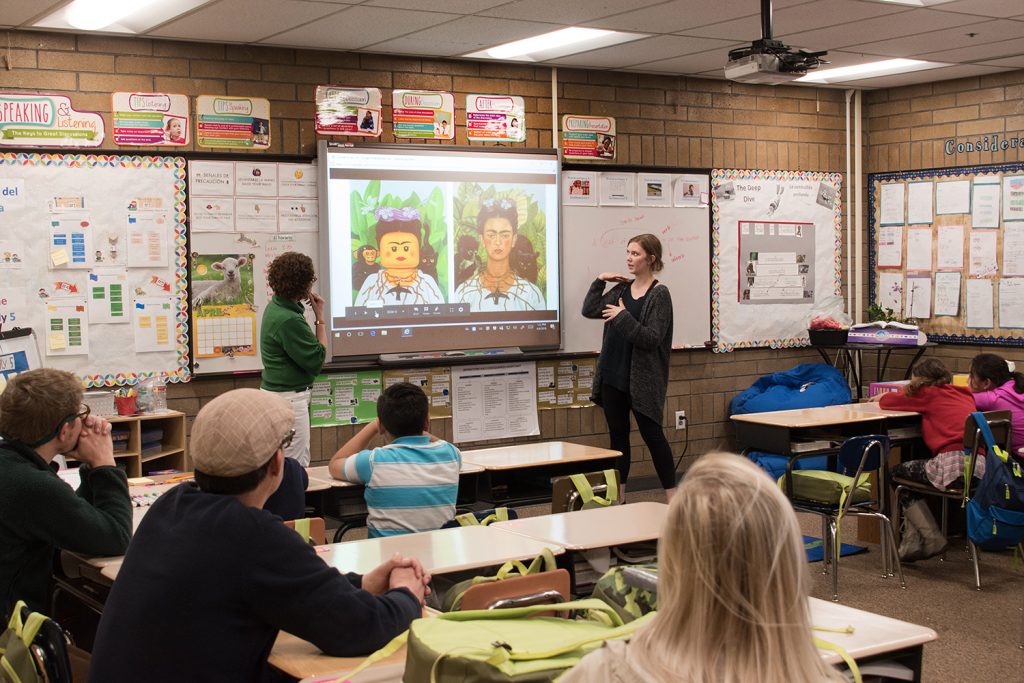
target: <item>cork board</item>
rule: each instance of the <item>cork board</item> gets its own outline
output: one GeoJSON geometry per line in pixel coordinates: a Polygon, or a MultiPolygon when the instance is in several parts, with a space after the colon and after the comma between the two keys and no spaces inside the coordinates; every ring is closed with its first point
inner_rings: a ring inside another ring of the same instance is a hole
{"type": "Polygon", "coordinates": [[[1024,346],[1024,163],[870,174],[868,191],[869,279],[869,301],[897,310],[906,317],[913,317],[932,342],[1024,346]]]}

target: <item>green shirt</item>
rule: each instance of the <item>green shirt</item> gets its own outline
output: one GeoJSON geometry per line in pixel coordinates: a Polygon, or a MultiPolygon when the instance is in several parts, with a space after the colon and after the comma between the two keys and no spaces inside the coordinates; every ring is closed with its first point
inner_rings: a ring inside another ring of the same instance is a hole
{"type": "Polygon", "coordinates": [[[48,465],[35,451],[20,443],[0,442],[0,585],[0,613],[6,613],[18,599],[24,599],[31,609],[46,613],[55,550],[60,549],[91,555],[116,556],[126,553],[132,530],[132,508],[125,473],[116,467],[108,466],[92,469],[84,465],[80,466],[81,484],[76,492],[56,475],[53,465],[48,465]]]}
{"type": "Polygon", "coordinates": [[[299,391],[311,386],[315,377],[320,373],[325,359],[325,348],[318,340],[303,315],[304,309],[300,303],[284,299],[275,295],[264,311],[260,341],[263,368],[261,388],[276,392],[299,391]]]}

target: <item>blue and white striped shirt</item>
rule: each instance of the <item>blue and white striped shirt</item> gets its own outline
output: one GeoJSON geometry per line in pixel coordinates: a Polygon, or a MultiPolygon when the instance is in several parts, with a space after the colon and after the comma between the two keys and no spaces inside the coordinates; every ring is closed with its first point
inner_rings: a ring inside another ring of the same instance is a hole
{"type": "Polygon", "coordinates": [[[431,442],[428,435],[398,437],[388,445],[370,450],[364,450],[346,459],[343,468],[343,478],[349,482],[365,484],[364,495],[368,510],[368,536],[372,538],[438,529],[454,517],[461,463],[461,453],[454,445],[442,440],[431,442]]]}

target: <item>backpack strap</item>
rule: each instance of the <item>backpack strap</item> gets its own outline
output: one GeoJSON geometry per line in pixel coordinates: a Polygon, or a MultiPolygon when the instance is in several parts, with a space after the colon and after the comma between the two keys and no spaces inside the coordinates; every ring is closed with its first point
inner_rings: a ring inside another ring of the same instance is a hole
{"type": "Polygon", "coordinates": [[[603,471],[607,491],[604,497],[594,495],[593,488],[585,474],[576,474],[570,475],[570,479],[576,489],[580,494],[584,506],[592,502],[603,507],[614,505],[618,499],[618,474],[616,469],[607,469],[603,471]]]}
{"type": "Polygon", "coordinates": [[[303,541],[308,544],[311,542],[310,519],[308,518],[298,518],[293,521],[295,532],[299,534],[303,541]]]}

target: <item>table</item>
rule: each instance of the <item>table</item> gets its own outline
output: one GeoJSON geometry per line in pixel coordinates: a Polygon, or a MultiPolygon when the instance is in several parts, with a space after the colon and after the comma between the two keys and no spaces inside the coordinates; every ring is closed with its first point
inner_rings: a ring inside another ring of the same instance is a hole
{"type": "MultiPolygon", "coordinates": [[[[933,629],[816,598],[810,598],[811,621],[814,626],[834,628],[853,626],[853,633],[839,633],[815,631],[815,635],[829,642],[840,645],[861,665],[877,660],[895,660],[914,671],[913,681],[921,681],[923,645],[936,640],[938,636],[933,629]]],[[[842,661],[838,654],[830,651],[821,651],[825,660],[834,665],[841,665],[842,661]]]]}
{"type": "Polygon", "coordinates": [[[735,415],[731,416],[736,432],[736,438],[742,447],[790,456],[834,452],[839,446],[833,442],[852,436],[870,434],[884,434],[897,441],[909,441],[920,435],[920,414],[913,412],[881,409],[877,403],[870,402],[812,408],[735,415]]]}
{"type": "MultiPolygon", "coordinates": [[[[915,681],[921,681],[921,675],[924,645],[937,639],[937,633],[929,628],[811,597],[809,601],[812,625],[837,629],[853,626],[853,633],[839,633],[815,631],[814,635],[845,648],[860,665],[883,659],[896,661],[913,670],[915,681]]],[[[282,631],[275,642],[269,660],[270,664],[290,675],[309,683],[332,674],[340,675],[352,670],[363,661],[364,657],[332,657],[322,654],[313,644],[282,631]]],[[[374,664],[352,679],[352,683],[389,682],[398,683],[403,676],[406,650],[403,648],[391,656],[374,664]]],[[[843,666],[842,659],[834,651],[821,650],[822,657],[830,664],[843,666]]]]}
{"type": "Polygon", "coordinates": [[[463,451],[463,461],[479,466],[484,469],[478,478],[477,498],[493,505],[524,505],[551,501],[551,478],[565,475],[611,468],[621,453],[614,450],[561,441],[527,443],[463,451]]]}
{"type": "Polygon", "coordinates": [[[928,342],[920,346],[889,344],[865,343],[848,343],[841,344],[814,344],[810,345],[819,353],[825,363],[838,367],[838,362],[841,355],[845,361],[846,370],[856,389],[858,399],[862,398],[862,385],[858,368],[862,368],[862,356],[864,351],[876,351],[876,382],[883,381],[891,353],[899,350],[916,351],[905,372],[904,379],[909,379],[913,367],[923,354],[927,348],[936,346],[936,342],[928,342]],[[829,358],[826,349],[833,349],[839,352],[834,360],[829,358]]]}
{"type": "Polygon", "coordinates": [[[634,503],[526,518],[491,524],[493,528],[561,546],[570,551],[580,551],[652,540],[659,538],[668,510],[668,504],[655,502],[634,503]]]}

